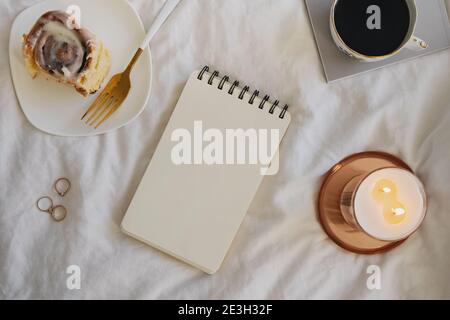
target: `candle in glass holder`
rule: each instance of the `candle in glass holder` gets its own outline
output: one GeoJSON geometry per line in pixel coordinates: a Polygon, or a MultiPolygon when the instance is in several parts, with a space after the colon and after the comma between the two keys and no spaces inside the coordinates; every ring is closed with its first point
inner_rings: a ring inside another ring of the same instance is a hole
{"type": "Polygon", "coordinates": [[[376,239],[384,241],[395,241],[405,239],[417,230],[422,223],[426,213],[426,197],[424,188],[421,182],[414,174],[407,170],[398,168],[383,168],[370,173],[366,175],[356,177],[351,180],[344,189],[341,199],[341,208],[343,216],[347,223],[376,239]]]}

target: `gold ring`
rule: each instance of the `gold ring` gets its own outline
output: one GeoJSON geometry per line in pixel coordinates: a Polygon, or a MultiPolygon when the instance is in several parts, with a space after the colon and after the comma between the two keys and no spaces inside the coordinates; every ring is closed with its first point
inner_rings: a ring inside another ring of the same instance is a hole
{"type": "Polygon", "coordinates": [[[50,209],[50,213],[52,217],[56,222],[60,222],[64,220],[66,218],[67,214],[67,210],[64,206],[60,205],[53,207],[50,209]],[[59,214],[58,212],[59,210],[59,214]]]}
{"type": "Polygon", "coordinates": [[[48,196],[44,196],[37,200],[36,204],[38,209],[42,212],[50,213],[53,207],[53,200],[48,196]],[[45,209],[41,206],[41,202],[44,200],[46,200],[50,201],[50,205],[45,209]]]}
{"type": "Polygon", "coordinates": [[[55,191],[62,197],[63,197],[70,191],[71,187],[71,182],[66,178],[60,178],[55,182],[54,187],[55,191]],[[64,184],[65,184],[65,189],[61,190],[61,185],[64,184]]]}

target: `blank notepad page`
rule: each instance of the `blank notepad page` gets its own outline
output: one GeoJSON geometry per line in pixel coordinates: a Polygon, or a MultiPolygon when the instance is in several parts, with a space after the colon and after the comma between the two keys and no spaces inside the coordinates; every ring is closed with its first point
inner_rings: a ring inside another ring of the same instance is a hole
{"type": "MultiPolygon", "coordinates": [[[[226,158],[229,154],[223,154],[224,164],[210,164],[210,160],[202,158],[203,152],[208,153],[205,147],[217,140],[212,138],[222,134],[224,145],[229,142],[226,138],[227,129],[262,130],[278,129],[280,134],[277,147],[285,133],[290,122],[290,114],[269,100],[262,104],[263,99],[252,92],[236,86],[232,89],[232,83],[215,74],[203,72],[200,80],[199,72],[193,72],[185,87],[148,168],[132,201],[122,223],[122,228],[125,233],[198,268],[210,274],[218,270],[264,177],[261,173],[262,164],[236,164],[227,164],[226,158]],[[181,148],[181,137],[185,138],[190,135],[191,139],[183,139],[185,147],[191,143],[190,156],[187,148],[181,148]],[[193,164],[179,164],[181,157],[185,161],[190,158],[193,164]],[[208,131],[214,135],[204,135],[208,131]]],[[[216,160],[220,158],[220,154],[213,153],[216,160]]]]}

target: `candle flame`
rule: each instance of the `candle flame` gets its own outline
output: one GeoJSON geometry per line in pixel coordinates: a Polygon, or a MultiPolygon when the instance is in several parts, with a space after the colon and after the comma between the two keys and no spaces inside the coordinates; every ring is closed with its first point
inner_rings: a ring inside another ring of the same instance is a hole
{"type": "Polygon", "coordinates": [[[393,213],[397,216],[405,215],[406,213],[405,209],[401,208],[394,208],[393,211],[393,213]]]}
{"type": "Polygon", "coordinates": [[[373,194],[375,200],[383,206],[383,214],[385,219],[391,224],[398,224],[402,222],[406,217],[407,211],[404,205],[398,200],[397,195],[397,188],[396,183],[388,179],[384,179],[377,182],[374,189],[373,194]]]}

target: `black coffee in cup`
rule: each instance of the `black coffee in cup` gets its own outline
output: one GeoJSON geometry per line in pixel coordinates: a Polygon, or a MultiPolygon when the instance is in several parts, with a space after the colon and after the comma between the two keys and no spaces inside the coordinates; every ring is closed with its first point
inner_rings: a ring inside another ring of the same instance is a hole
{"type": "Polygon", "coordinates": [[[334,17],[336,30],[344,43],[353,50],[361,54],[368,56],[383,56],[392,53],[401,47],[408,33],[410,25],[410,13],[408,5],[405,0],[339,0],[336,5],[334,17]]]}

